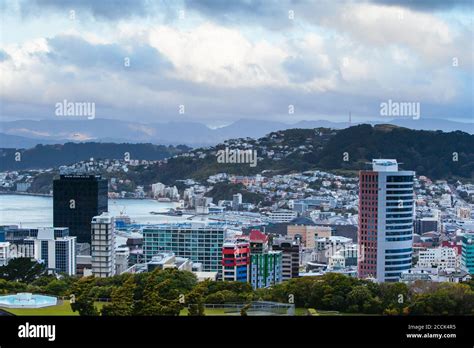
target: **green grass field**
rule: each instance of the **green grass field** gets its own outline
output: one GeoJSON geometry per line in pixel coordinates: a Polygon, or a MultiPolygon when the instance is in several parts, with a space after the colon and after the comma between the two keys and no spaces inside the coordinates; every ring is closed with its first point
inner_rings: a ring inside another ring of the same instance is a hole
{"type": "Polygon", "coordinates": [[[348,313],[335,311],[315,310],[314,311],[312,314],[313,315],[328,316],[374,316],[377,314],[373,314],[355,313],[348,313]]]}
{"type": "MultiPolygon", "coordinates": [[[[69,301],[65,301],[59,305],[41,308],[36,309],[24,308],[18,309],[8,308],[4,308],[0,307],[2,309],[15,315],[20,316],[29,316],[27,315],[36,316],[79,316],[78,312],[73,312],[70,305],[69,301]]],[[[105,303],[103,302],[95,302],[95,306],[99,311],[105,303]]]]}
{"type": "MultiPolygon", "coordinates": [[[[59,305],[41,308],[36,309],[32,309],[28,308],[22,309],[4,308],[0,307],[2,309],[15,315],[20,316],[79,316],[78,312],[73,312],[70,305],[69,301],[65,301],[59,305]]],[[[206,309],[204,313],[208,316],[224,316],[225,314],[223,309],[206,309]]],[[[101,308],[107,303],[104,302],[95,302],[95,306],[100,313],[101,308]]],[[[189,309],[185,308],[180,312],[180,316],[188,316],[188,310],[189,309]]]]}
{"type": "Polygon", "coordinates": [[[298,316],[304,316],[308,315],[308,309],[304,308],[297,308],[299,307],[295,308],[295,315],[298,316]]]}
{"type": "Polygon", "coordinates": [[[313,308],[295,308],[295,315],[298,316],[304,316],[308,315],[313,316],[370,316],[373,314],[353,313],[347,313],[335,311],[317,310],[313,308]]]}
{"type": "MultiPolygon", "coordinates": [[[[36,316],[79,316],[78,312],[73,312],[70,305],[69,301],[65,301],[59,305],[35,309],[22,309],[0,308],[17,316],[29,316],[27,315],[36,316]]],[[[329,311],[301,308],[295,308],[295,316],[304,316],[308,315],[315,316],[361,316],[368,315],[370,314],[348,313],[342,313],[335,311],[329,311]]],[[[227,316],[223,308],[209,308],[205,310],[205,316],[227,316]]],[[[95,306],[99,312],[106,303],[104,302],[95,302],[95,306]]],[[[180,316],[188,316],[188,309],[185,308],[180,311],[180,316]]]]}
{"type": "MultiPolygon", "coordinates": [[[[205,309],[205,315],[208,316],[224,316],[226,315],[224,311],[224,309],[220,309],[220,308],[215,309],[207,308],[209,309],[205,309]]],[[[187,316],[188,314],[188,310],[189,309],[185,308],[181,310],[180,315],[181,316],[187,316]]]]}

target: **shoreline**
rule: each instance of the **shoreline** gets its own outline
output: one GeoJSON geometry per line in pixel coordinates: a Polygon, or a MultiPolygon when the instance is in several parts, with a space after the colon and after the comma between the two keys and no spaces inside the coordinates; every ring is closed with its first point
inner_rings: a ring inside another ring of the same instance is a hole
{"type": "Polygon", "coordinates": [[[48,197],[52,197],[54,196],[50,194],[36,193],[12,192],[0,191],[0,195],[11,195],[28,196],[35,196],[48,197]]]}
{"type": "MultiPolygon", "coordinates": [[[[53,197],[53,195],[51,194],[38,193],[24,192],[12,192],[0,191],[0,195],[15,195],[22,196],[43,197],[53,197]]],[[[155,199],[148,197],[141,198],[129,197],[108,197],[109,200],[155,200],[155,199]]],[[[159,202],[162,203],[172,203],[175,201],[170,201],[172,202],[159,202]]]]}

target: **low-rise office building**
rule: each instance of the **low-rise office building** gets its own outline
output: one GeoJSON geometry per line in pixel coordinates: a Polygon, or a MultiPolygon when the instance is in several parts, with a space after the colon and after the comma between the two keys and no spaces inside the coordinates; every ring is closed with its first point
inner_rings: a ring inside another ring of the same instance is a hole
{"type": "Polygon", "coordinates": [[[34,249],[34,258],[43,262],[50,273],[64,273],[70,275],[76,275],[76,237],[69,236],[69,228],[50,228],[39,228],[36,237],[29,237],[25,238],[24,243],[28,245],[32,245],[34,249]]]}

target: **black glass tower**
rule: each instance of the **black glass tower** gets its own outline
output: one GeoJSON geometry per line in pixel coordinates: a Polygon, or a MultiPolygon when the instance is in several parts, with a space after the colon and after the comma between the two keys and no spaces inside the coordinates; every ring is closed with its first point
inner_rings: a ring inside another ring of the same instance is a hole
{"type": "Polygon", "coordinates": [[[91,221],[93,217],[99,215],[103,212],[108,211],[108,181],[102,178],[98,175],[61,175],[59,179],[54,180],[53,185],[53,194],[54,198],[53,207],[53,223],[54,227],[69,227],[69,236],[77,236],[77,243],[91,243],[91,221]]]}

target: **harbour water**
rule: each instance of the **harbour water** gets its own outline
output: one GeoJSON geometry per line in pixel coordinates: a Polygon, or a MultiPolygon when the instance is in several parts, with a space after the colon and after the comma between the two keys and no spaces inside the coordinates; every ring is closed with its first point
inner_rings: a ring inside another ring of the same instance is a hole
{"type": "MultiPolygon", "coordinates": [[[[52,226],[53,222],[53,201],[52,197],[33,196],[25,195],[0,195],[0,225],[18,225],[24,227],[45,227],[52,226]]],[[[114,199],[109,201],[109,210],[112,215],[117,216],[122,213],[128,215],[134,221],[138,223],[157,223],[164,222],[183,221],[186,217],[159,215],[154,215],[150,214],[151,211],[158,212],[165,212],[172,208],[176,207],[178,203],[168,202],[159,202],[155,200],[147,199],[114,199]]]]}

